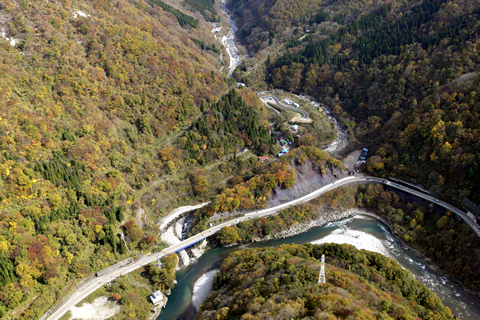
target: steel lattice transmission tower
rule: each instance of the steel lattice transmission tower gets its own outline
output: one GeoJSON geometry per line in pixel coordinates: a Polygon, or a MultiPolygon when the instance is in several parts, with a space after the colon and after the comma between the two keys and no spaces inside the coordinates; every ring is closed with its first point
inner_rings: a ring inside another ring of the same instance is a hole
{"type": "Polygon", "coordinates": [[[325,276],[325,256],[326,255],[322,254],[321,261],[321,267],[318,282],[318,284],[322,283],[326,283],[325,276]]]}

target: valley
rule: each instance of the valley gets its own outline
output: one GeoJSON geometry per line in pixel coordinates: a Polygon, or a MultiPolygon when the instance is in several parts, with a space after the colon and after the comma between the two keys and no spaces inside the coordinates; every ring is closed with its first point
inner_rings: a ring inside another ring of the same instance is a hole
{"type": "MultiPolygon", "coordinates": [[[[198,0],[178,1],[54,1],[37,5],[26,1],[0,4],[0,93],[0,265],[0,316],[10,319],[68,319],[81,311],[80,301],[99,310],[108,305],[98,317],[155,319],[162,306],[152,307],[145,297],[154,290],[170,300],[158,319],[178,317],[211,319],[241,314],[246,305],[224,305],[214,296],[225,290],[224,269],[214,278],[220,264],[230,263],[240,246],[265,247],[265,251],[245,251],[246,256],[274,252],[268,246],[297,241],[295,236],[317,225],[327,229],[345,224],[338,221],[366,210],[390,227],[386,233],[364,247],[375,252],[375,241],[406,251],[397,256],[383,252],[414,273],[415,278],[434,291],[458,318],[475,319],[478,311],[480,232],[478,202],[478,96],[480,56],[477,52],[480,6],[464,0],[391,1],[386,3],[300,0],[207,2],[198,0]],[[127,265],[95,278],[94,274],[120,261],[132,261],[127,265]],[[284,242],[251,243],[286,236],[284,242]],[[416,251],[416,258],[408,257],[407,250],[416,251]]],[[[368,311],[378,318],[417,314],[423,320],[437,313],[450,318],[439,299],[437,308],[406,292],[408,288],[384,283],[380,289],[400,296],[412,309],[391,304],[368,311]]],[[[309,305],[302,310],[290,299],[288,310],[299,317],[331,313],[339,319],[359,311],[347,303],[339,310],[309,305]]],[[[313,239],[314,230],[299,236],[320,243],[349,241],[350,231],[332,231],[313,239]]],[[[373,289],[380,278],[334,270],[350,281],[370,281],[371,294],[385,294],[373,289]]],[[[331,287],[326,291],[304,287],[319,296],[345,289],[342,281],[327,274],[331,287]]],[[[309,263],[288,263],[278,271],[308,270],[309,263]]],[[[243,311],[262,317],[267,304],[243,311]]],[[[264,290],[274,290],[275,286],[257,284],[264,290]]],[[[287,289],[291,280],[282,277],[282,285],[287,289]]],[[[355,296],[354,290],[344,294],[345,300],[355,296]]],[[[359,229],[368,233],[374,222],[359,229]]],[[[369,267],[361,258],[353,263],[369,267]]],[[[308,293],[298,295],[310,302],[308,293]]]]}

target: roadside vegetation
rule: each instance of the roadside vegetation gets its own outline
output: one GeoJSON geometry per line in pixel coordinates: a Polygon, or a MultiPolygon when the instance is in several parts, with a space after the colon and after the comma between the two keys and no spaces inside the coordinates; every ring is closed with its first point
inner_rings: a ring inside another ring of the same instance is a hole
{"type": "Polygon", "coordinates": [[[301,166],[309,158],[319,169],[321,173],[325,173],[325,167],[330,166],[346,169],[340,161],[329,156],[325,151],[312,147],[305,146],[292,150],[283,156],[279,161],[273,162],[266,166],[260,167],[264,170],[258,172],[254,175],[248,170],[248,175],[242,176],[238,175],[232,178],[230,182],[231,187],[224,190],[208,205],[196,211],[191,234],[197,233],[207,229],[209,225],[209,219],[217,212],[234,212],[237,210],[252,210],[258,208],[264,208],[268,200],[273,189],[277,187],[284,189],[292,187],[295,183],[295,171],[289,164],[292,159],[301,166]]]}

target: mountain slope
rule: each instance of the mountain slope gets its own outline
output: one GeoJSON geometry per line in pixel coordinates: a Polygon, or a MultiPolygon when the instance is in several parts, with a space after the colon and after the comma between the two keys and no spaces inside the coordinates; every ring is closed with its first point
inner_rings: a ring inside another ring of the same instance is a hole
{"type": "MultiPolygon", "coordinates": [[[[291,42],[287,51],[276,59],[268,59],[266,70],[266,78],[270,85],[290,91],[307,93],[328,104],[346,127],[354,127],[348,130],[350,135],[371,149],[367,169],[375,175],[399,177],[415,183],[421,183],[443,198],[457,204],[466,196],[475,203],[480,203],[479,183],[477,178],[479,158],[477,143],[479,136],[478,101],[480,56],[478,51],[480,24],[480,6],[479,2],[463,1],[447,2],[443,0],[430,0],[419,3],[409,0],[402,6],[394,6],[389,3],[381,3],[373,10],[326,32],[317,30],[314,35],[306,37],[303,44],[299,42],[291,42]]],[[[342,7],[338,4],[337,9],[340,15],[342,7]]],[[[336,2],[329,5],[336,7],[336,2]]]]}
{"type": "MultiPolygon", "coordinates": [[[[216,53],[201,49],[193,40],[211,45],[213,38],[207,24],[158,1],[161,7],[142,1],[120,1],[83,1],[1,2],[0,7],[0,263],[0,316],[13,309],[26,318],[38,318],[79,278],[121,259],[126,249],[118,234],[123,223],[135,203],[134,190],[164,175],[167,164],[158,156],[161,150],[172,145],[178,136],[198,114],[202,100],[213,100],[228,88],[223,75],[217,71],[220,63],[216,53]]],[[[147,248],[155,243],[155,236],[144,237],[144,232],[131,221],[125,229],[131,247],[147,248]]]]}

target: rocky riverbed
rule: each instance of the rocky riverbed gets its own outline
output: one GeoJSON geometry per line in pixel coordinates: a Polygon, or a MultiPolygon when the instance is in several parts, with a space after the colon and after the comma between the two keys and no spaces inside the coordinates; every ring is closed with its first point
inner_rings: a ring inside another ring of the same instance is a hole
{"type": "MultiPolygon", "coordinates": [[[[185,206],[177,208],[171,211],[167,216],[163,217],[159,223],[161,239],[169,245],[174,245],[179,243],[186,238],[186,235],[190,226],[190,222],[192,221],[192,216],[194,211],[208,204],[209,202],[204,203],[192,206],[185,206]]],[[[186,266],[190,264],[203,254],[206,246],[206,241],[204,241],[194,248],[189,248],[178,253],[179,262],[178,264],[178,268],[186,266]]]]}

